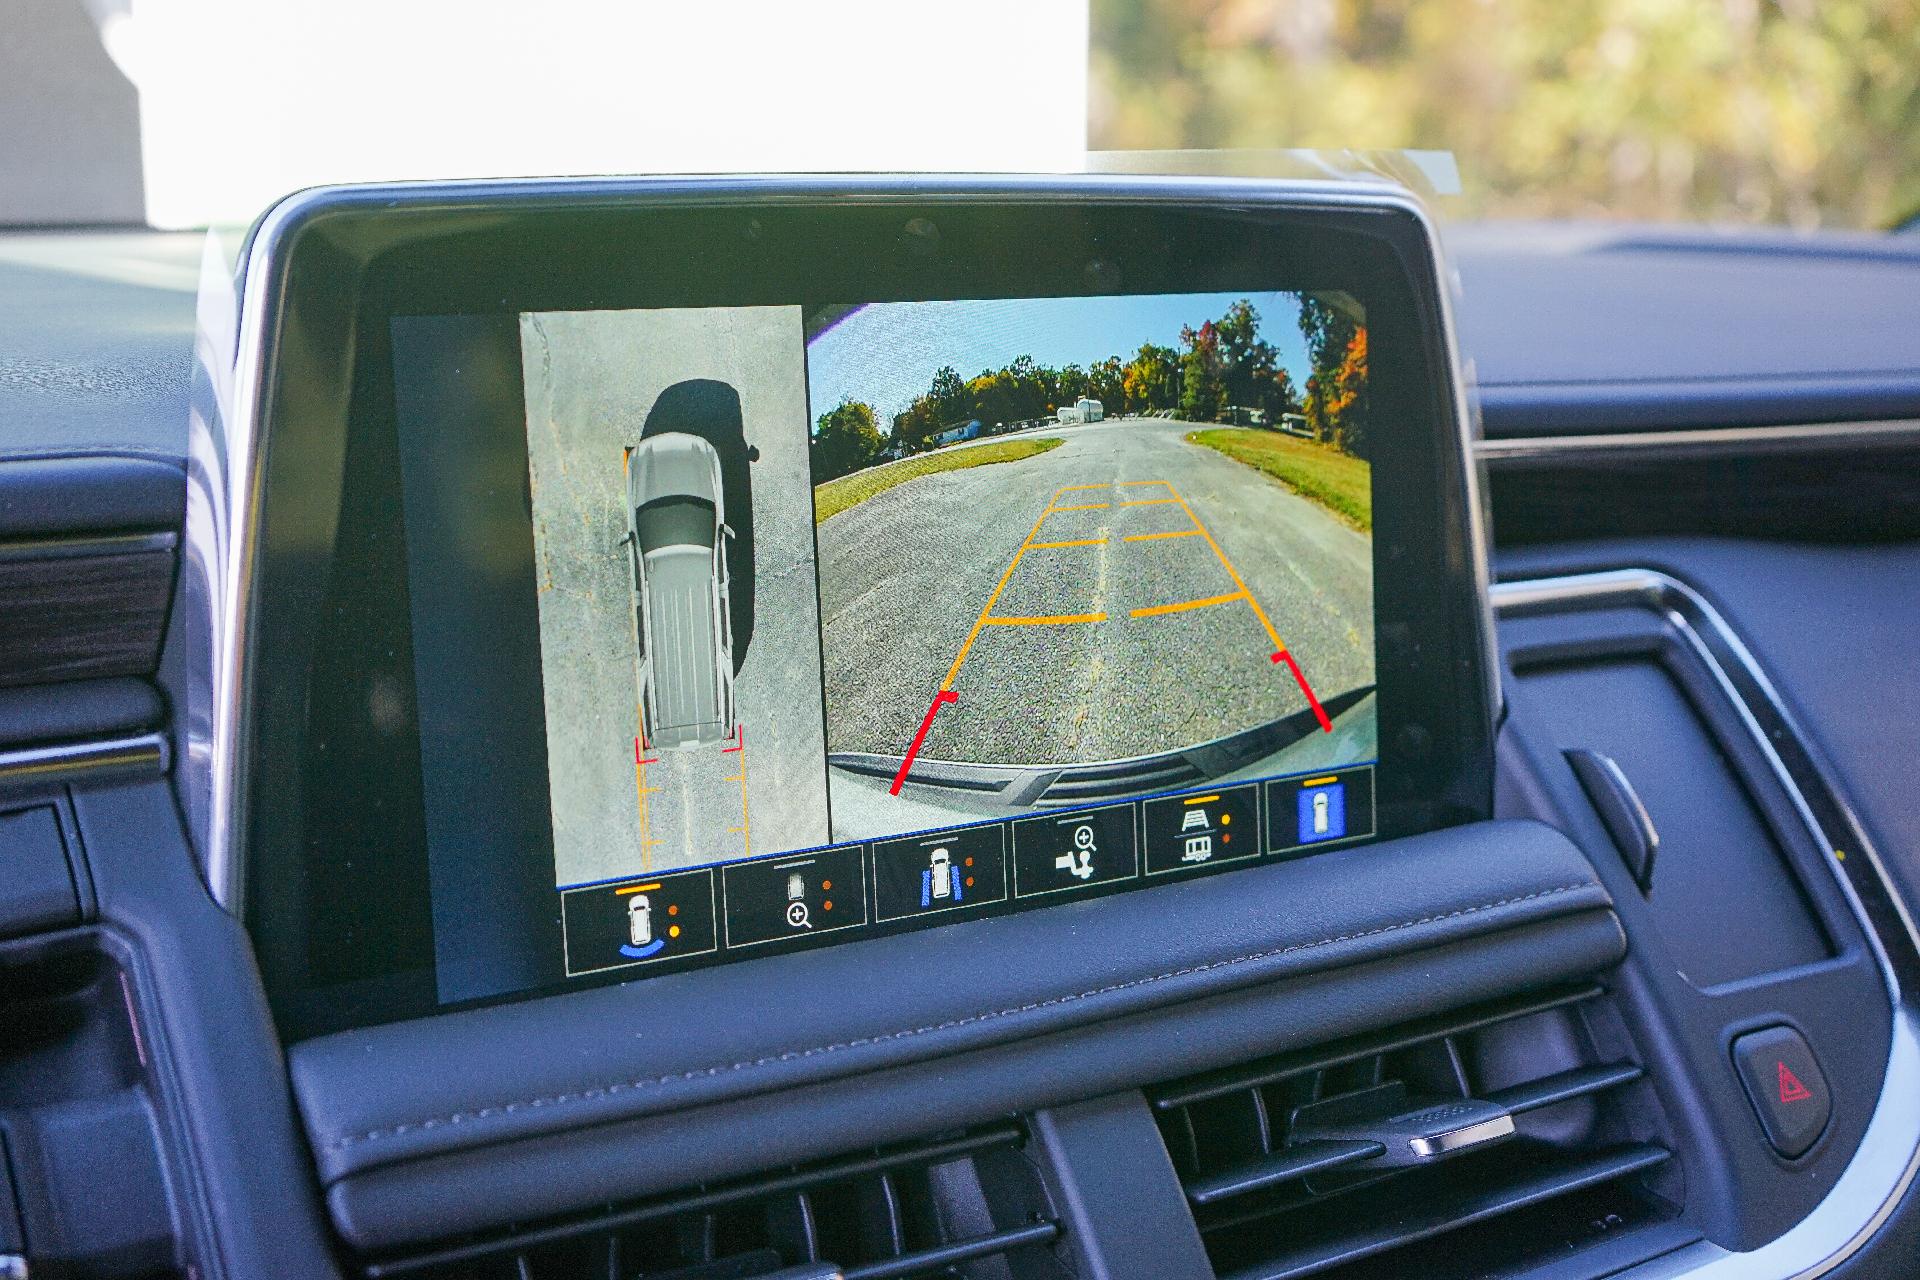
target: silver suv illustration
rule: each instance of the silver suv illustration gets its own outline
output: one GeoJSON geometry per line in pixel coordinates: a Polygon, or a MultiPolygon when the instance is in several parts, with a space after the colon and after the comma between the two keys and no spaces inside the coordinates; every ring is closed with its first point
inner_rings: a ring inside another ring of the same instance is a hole
{"type": "Polygon", "coordinates": [[[643,714],[649,745],[662,750],[686,749],[728,739],[735,731],[734,673],[726,545],[732,535],[725,523],[721,463],[715,447],[695,435],[670,432],[648,437],[630,452],[627,476],[627,514],[640,646],[643,714]]]}

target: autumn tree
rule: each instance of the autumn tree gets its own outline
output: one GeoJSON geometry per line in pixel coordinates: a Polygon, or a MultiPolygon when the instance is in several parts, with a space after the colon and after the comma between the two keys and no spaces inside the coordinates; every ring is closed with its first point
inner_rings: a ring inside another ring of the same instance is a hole
{"type": "Polygon", "coordinates": [[[884,445],[873,408],[864,402],[843,400],[838,406],[820,415],[811,439],[809,454],[814,484],[835,478],[873,464],[884,445]]]}
{"type": "Polygon", "coordinates": [[[1118,414],[1125,411],[1124,364],[1119,356],[1113,355],[1093,364],[1088,370],[1086,395],[1101,402],[1105,413],[1118,414]]]}
{"type": "Polygon", "coordinates": [[[966,384],[952,366],[945,366],[935,372],[929,393],[939,415],[944,419],[953,419],[967,414],[971,407],[966,384]]]}
{"type": "Polygon", "coordinates": [[[1271,389],[1268,393],[1269,421],[1276,422],[1280,414],[1299,413],[1301,406],[1301,395],[1295,385],[1291,373],[1282,365],[1274,371],[1271,389]]]}
{"type": "Polygon", "coordinates": [[[930,440],[941,428],[941,412],[939,404],[932,396],[922,395],[914,400],[908,409],[896,416],[892,437],[897,446],[911,452],[917,452],[929,447],[930,440]]]}
{"type": "Polygon", "coordinates": [[[1250,301],[1243,299],[1230,305],[1225,315],[1216,322],[1227,404],[1270,409],[1275,372],[1278,368],[1278,353],[1273,344],[1260,336],[1260,315],[1250,301]]]}
{"type": "Polygon", "coordinates": [[[1086,372],[1078,364],[1070,364],[1056,372],[1053,380],[1052,405],[1056,408],[1072,406],[1079,398],[1087,393],[1088,382],[1086,372]]]}
{"type": "MultiPolygon", "coordinates": [[[[1343,428],[1332,406],[1338,398],[1338,375],[1357,331],[1356,323],[1346,311],[1319,297],[1304,294],[1300,301],[1299,326],[1306,343],[1311,368],[1302,411],[1317,439],[1338,441],[1343,428]]],[[[1361,369],[1364,373],[1364,344],[1361,369]]]]}
{"type": "Polygon", "coordinates": [[[1368,457],[1369,400],[1368,395],[1367,334],[1365,327],[1356,327],[1339,364],[1332,372],[1324,397],[1326,415],[1333,425],[1333,442],[1346,452],[1362,458],[1368,457]]]}
{"type": "Polygon", "coordinates": [[[1123,368],[1122,381],[1125,409],[1129,412],[1142,412],[1177,407],[1178,370],[1179,354],[1172,348],[1145,342],[1123,368]]]}
{"type": "Polygon", "coordinates": [[[1179,406],[1183,416],[1191,421],[1213,422],[1227,403],[1225,375],[1218,325],[1209,320],[1197,328],[1183,327],[1181,337],[1184,349],[1180,364],[1182,386],[1179,406]]]}

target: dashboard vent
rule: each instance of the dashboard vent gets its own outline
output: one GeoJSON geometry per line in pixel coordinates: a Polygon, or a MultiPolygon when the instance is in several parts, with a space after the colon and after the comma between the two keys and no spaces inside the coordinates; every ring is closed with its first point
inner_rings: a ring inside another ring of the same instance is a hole
{"type": "Polygon", "coordinates": [[[1022,1127],[1009,1123],[980,1131],[868,1151],[558,1221],[539,1224],[362,1265],[370,1280],[400,1277],[447,1280],[739,1280],[777,1276],[782,1280],[889,1280],[896,1277],[941,1276],[981,1280],[1063,1280],[1068,1274],[1049,1248],[1062,1234],[1036,1172],[1026,1157],[1022,1127]]]}
{"type": "Polygon", "coordinates": [[[1658,1114],[1617,1018],[1597,987],[1587,986],[1485,1005],[1159,1087],[1148,1095],[1214,1267],[1222,1280],[1286,1280],[1307,1276],[1479,1276],[1564,1255],[1674,1216],[1678,1170],[1657,1138],[1658,1114]]]}

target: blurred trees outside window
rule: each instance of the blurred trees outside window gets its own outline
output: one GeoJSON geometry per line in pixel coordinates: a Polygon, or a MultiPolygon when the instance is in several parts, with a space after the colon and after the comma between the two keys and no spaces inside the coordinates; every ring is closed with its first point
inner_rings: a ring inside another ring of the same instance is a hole
{"type": "Polygon", "coordinates": [[[1797,226],[1887,227],[1920,213],[1920,0],[1092,0],[1090,144],[1100,150],[1180,148],[1432,148],[1455,152],[1463,177],[1463,216],[1781,223],[1797,226]]]}

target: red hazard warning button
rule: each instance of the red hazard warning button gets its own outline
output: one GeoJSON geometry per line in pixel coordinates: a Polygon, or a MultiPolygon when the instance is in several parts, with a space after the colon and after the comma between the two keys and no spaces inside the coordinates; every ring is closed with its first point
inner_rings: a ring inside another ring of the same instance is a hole
{"type": "Polygon", "coordinates": [[[1814,1096],[1811,1092],[1782,1060],[1776,1063],[1778,1075],[1779,1102],[1786,1103],[1810,1100],[1814,1096]]]}
{"type": "Polygon", "coordinates": [[[1742,1035],[1732,1045],[1733,1062],[1770,1144],[1785,1158],[1797,1158],[1811,1148],[1825,1128],[1831,1113],[1831,1098],[1825,1078],[1806,1040],[1793,1028],[1778,1026],[1742,1035]]]}

